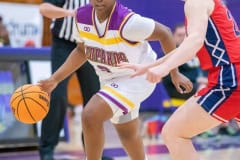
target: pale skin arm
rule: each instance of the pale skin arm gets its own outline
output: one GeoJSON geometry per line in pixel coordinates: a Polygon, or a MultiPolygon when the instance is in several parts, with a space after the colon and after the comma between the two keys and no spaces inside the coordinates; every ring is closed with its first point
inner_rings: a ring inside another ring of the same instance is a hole
{"type": "Polygon", "coordinates": [[[75,11],[73,10],[67,10],[60,7],[58,7],[52,4],[46,2],[41,4],[40,3],[39,9],[41,14],[46,17],[49,18],[60,18],[68,16],[73,16],[71,17],[75,16],[75,11]]]}
{"type": "Polygon", "coordinates": [[[57,71],[53,73],[51,77],[45,80],[41,80],[39,83],[39,86],[45,91],[50,94],[52,91],[58,84],[60,82],[66,78],[70,75],[87,61],[84,50],[84,45],[83,43],[79,43],[77,46],[71,53],[66,60],[57,71]]]}
{"type": "MultiPolygon", "coordinates": [[[[176,47],[175,41],[169,28],[161,24],[156,22],[156,25],[155,30],[156,30],[147,40],[151,41],[154,40],[159,40],[163,51],[165,55],[168,55],[169,52],[173,51],[176,47]]],[[[190,93],[193,87],[191,82],[189,79],[179,72],[177,67],[175,68],[173,68],[170,72],[170,74],[172,82],[179,93],[190,93]],[[179,87],[182,86],[183,88],[179,87]]]]}
{"type": "Polygon", "coordinates": [[[147,78],[149,81],[154,83],[159,81],[170,72],[170,70],[179,66],[191,59],[195,56],[197,52],[202,46],[203,45],[206,34],[208,22],[208,19],[214,7],[214,3],[210,0],[205,1],[197,0],[187,0],[185,3],[185,14],[187,18],[188,22],[188,36],[187,36],[179,47],[173,51],[167,56],[160,60],[154,64],[152,64],[156,66],[151,68],[150,68],[147,73],[147,78]],[[157,66],[156,65],[156,64],[162,64],[157,66]]]}
{"type": "MultiPolygon", "coordinates": [[[[155,22],[155,28],[153,32],[150,37],[145,40],[152,41],[159,41],[161,45],[162,49],[164,53],[168,53],[176,48],[176,45],[172,35],[172,33],[169,28],[164,25],[157,22],[155,22]]],[[[191,91],[192,89],[192,84],[190,80],[182,74],[179,72],[177,68],[172,68],[174,69],[171,69],[170,75],[173,83],[178,92],[183,93],[187,93],[191,91]],[[184,90],[180,87],[181,85],[184,89],[184,90]]],[[[139,75],[141,75],[147,72],[148,68],[152,67],[158,64],[150,64],[146,65],[136,64],[123,63],[119,65],[119,66],[123,68],[128,68],[132,69],[136,71],[132,76],[133,77],[139,75]]],[[[158,59],[158,63],[160,63],[159,61],[158,59]]]]}

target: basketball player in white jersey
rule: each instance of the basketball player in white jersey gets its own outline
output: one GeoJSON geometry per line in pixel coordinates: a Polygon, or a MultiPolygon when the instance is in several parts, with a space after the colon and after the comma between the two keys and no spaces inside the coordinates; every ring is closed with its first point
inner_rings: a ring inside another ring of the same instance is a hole
{"type": "MultiPolygon", "coordinates": [[[[153,63],[156,59],[156,54],[150,46],[147,40],[159,40],[165,53],[169,52],[175,48],[175,44],[171,33],[167,27],[151,19],[143,17],[133,12],[115,0],[92,0],[90,5],[79,8],[76,13],[76,39],[79,43],[62,66],[48,79],[40,81],[39,84],[43,89],[49,93],[63,80],[88,60],[94,67],[100,78],[102,87],[97,94],[93,96],[84,109],[82,115],[83,128],[87,160],[99,160],[102,154],[104,143],[104,138],[103,123],[110,119],[117,131],[123,145],[126,151],[132,160],[146,160],[143,143],[140,136],[139,129],[139,119],[138,119],[140,103],[148,97],[154,91],[155,84],[150,83],[146,80],[145,75],[133,78],[130,78],[132,71],[128,69],[124,70],[117,66],[122,62],[127,62],[141,64],[153,63]]],[[[192,84],[186,77],[179,73],[177,69],[173,69],[171,73],[174,83],[179,92],[189,92],[192,88],[192,84]],[[181,91],[181,85],[185,90],[181,91]]]]}

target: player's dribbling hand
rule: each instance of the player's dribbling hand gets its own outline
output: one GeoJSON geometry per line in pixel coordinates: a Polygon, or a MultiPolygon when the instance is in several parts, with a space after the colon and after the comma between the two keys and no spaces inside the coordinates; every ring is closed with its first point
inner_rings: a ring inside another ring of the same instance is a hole
{"type": "Polygon", "coordinates": [[[122,68],[123,69],[130,69],[134,71],[134,72],[131,76],[131,78],[145,74],[147,72],[148,68],[146,65],[140,64],[134,64],[123,62],[119,64],[118,63],[118,67],[122,68]]]}
{"type": "Polygon", "coordinates": [[[37,85],[41,87],[42,90],[46,92],[50,95],[52,91],[56,88],[57,84],[58,84],[57,81],[56,81],[52,78],[51,77],[49,78],[44,80],[40,80],[37,85]]]}

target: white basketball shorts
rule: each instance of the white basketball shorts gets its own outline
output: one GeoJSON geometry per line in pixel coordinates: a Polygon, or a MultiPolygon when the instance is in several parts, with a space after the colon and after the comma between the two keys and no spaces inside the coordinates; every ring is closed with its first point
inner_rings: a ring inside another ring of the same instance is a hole
{"type": "Polygon", "coordinates": [[[139,110],[141,102],[142,102],[148,97],[149,97],[155,88],[156,84],[151,83],[146,80],[145,76],[138,76],[140,77],[128,78],[130,77],[125,77],[113,79],[107,81],[103,83],[101,88],[99,92],[97,94],[107,102],[111,108],[113,113],[113,117],[111,118],[111,122],[117,124],[125,123],[137,118],[139,115],[139,110]]]}

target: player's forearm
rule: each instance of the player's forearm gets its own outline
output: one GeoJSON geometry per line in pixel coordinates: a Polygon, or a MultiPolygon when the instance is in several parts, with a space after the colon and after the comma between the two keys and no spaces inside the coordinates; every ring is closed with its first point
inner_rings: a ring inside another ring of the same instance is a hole
{"type": "Polygon", "coordinates": [[[43,16],[44,16],[48,18],[60,18],[68,16],[71,16],[73,11],[67,10],[53,5],[49,3],[43,3],[39,6],[40,12],[43,16]]]}
{"type": "Polygon", "coordinates": [[[150,68],[160,65],[165,61],[167,60],[165,59],[168,59],[175,51],[175,49],[173,50],[169,53],[162,57],[158,59],[153,63],[148,64],[146,67],[146,68],[150,68]]]}
{"type": "Polygon", "coordinates": [[[58,83],[65,79],[66,78],[79,68],[82,65],[86,62],[86,58],[84,54],[85,53],[80,53],[76,47],[71,53],[64,63],[63,64],[52,76],[53,79],[58,83]]]}
{"type": "Polygon", "coordinates": [[[163,52],[165,55],[169,53],[176,48],[176,44],[174,39],[172,33],[169,28],[166,27],[165,32],[162,32],[162,33],[161,37],[160,42],[163,52]]]}
{"type": "Polygon", "coordinates": [[[170,70],[171,70],[181,65],[190,60],[195,56],[197,52],[202,46],[203,45],[204,39],[200,38],[201,37],[198,33],[194,33],[194,34],[189,35],[182,43],[174,52],[170,53],[170,55],[164,59],[164,65],[168,66],[170,70]]]}

